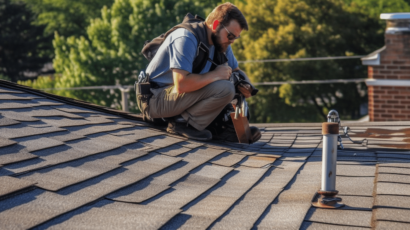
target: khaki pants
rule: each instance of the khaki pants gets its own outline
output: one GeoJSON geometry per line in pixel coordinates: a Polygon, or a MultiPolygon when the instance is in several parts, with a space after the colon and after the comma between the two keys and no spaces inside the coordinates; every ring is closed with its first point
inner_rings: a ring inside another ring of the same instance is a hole
{"type": "Polygon", "coordinates": [[[235,94],[235,89],[232,83],[227,80],[221,80],[212,83],[196,91],[187,93],[178,94],[173,86],[168,86],[163,88],[151,89],[153,95],[150,100],[147,110],[150,117],[153,118],[166,118],[181,115],[190,125],[199,130],[205,129],[217,116],[227,104],[231,102],[235,94]]]}

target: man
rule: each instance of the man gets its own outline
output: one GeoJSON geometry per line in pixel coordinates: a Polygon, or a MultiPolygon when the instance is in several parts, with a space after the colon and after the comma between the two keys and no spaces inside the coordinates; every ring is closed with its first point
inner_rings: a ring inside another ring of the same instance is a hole
{"type": "MultiPolygon", "coordinates": [[[[167,36],[147,68],[146,72],[150,77],[151,84],[158,87],[151,88],[152,96],[142,112],[150,118],[170,118],[167,132],[198,140],[212,140],[212,133],[206,128],[234,98],[235,90],[234,85],[229,81],[232,71],[239,71],[238,64],[230,45],[239,38],[242,31],[249,29],[245,18],[236,6],[230,3],[225,3],[216,7],[201,25],[205,39],[201,41],[209,51],[205,66],[199,73],[193,73],[194,60],[198,55],[198,40],[196,35],[184,28],[178,28],[167,36]],[[211,63],[218,54],[225,54],[228,61],[217,66],[211,63]]],[[[260,139],[260,133],[257,128],[252,127],[251,131],[260,139]]],[[[229,135],[237,136],[234,132],[229,135]]]]}

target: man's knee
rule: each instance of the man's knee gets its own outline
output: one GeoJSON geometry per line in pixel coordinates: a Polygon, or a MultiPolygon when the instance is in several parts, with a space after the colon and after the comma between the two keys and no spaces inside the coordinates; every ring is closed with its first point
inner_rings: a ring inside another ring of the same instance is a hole
{"type": "Polygon", "coordinates": [[[213,89],[217,92],[216,93],[214,96],[218,98],[221,98],[221,100],[226,100],[228,104],[234,97],[235,95],[235,90],[234,86],[230,81],[222,80],[221,81],[217,81],[213,83],[212,82],[212,87],[216,87],[213,89]]]}

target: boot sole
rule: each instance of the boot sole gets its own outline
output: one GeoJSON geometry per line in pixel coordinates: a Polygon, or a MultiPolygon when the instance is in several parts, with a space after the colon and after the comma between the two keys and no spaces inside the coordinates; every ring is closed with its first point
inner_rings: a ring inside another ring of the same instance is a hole
{"type": "Polygon", "coordinates": [[[166,131],[171,134],[183,136],[189,139],[201,141],[208,141],[212,139],[212,137],[208,138],[207,138],[191,137],[187,135],[182,133],[176,132],[174,130],[167,128],[166,131]]]}

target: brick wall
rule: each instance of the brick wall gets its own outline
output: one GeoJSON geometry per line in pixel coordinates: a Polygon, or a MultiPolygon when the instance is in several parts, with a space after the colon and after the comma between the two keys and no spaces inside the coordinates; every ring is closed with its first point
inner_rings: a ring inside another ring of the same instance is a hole
{"type": "Polygon", "coordinates": [[[386,86],[368,86],[369,106],[369,116],[371,121],[397,121],[410,120],[410,87],[386,86]]]}
{"type": "MultiPolygon", "coordinates": [[[[405,33],[403,34],[385,34],[385,41],[386,49],[380,52],[380,64],[378,65],[368,66],[368,77],[372,79],[399,80],[410,80],[410,33],[405,33]]],[[[370,121],[397,121],[410,120],[410,87],[390,86],[368,86],[369,108],[369,117],[370,121]]]]}

